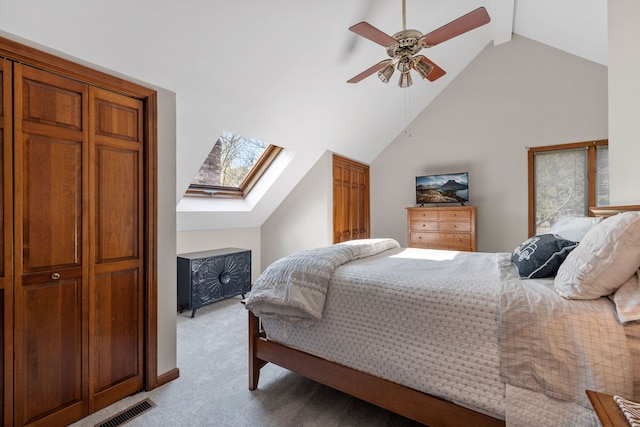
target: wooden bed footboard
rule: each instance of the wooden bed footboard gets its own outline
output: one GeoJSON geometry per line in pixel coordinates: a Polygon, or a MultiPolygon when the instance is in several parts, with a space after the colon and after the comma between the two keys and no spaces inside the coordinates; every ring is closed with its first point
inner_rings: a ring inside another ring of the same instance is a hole
{"type": "Polygon", "coordinates": [[[266,364],[270,362],[322,384],[431,427],[447,427],[462,426],[489,427],[506,426],[504,421],[463,407],[445,400],[339,364],[267,340],[258,317],[248,310],[249,354],[249,390],[255,390],[258,385],[260,369],[266,364]]]}

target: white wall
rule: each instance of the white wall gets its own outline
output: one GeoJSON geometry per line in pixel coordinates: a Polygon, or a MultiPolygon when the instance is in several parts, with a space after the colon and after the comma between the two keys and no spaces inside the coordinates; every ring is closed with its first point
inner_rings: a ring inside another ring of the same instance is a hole
{"type": "Polygon", "coordinates": [[[608,0],[609,35],[608,66],[609,76],[609,121],[610,136],[609,157],[610,199],[612,205],[640,204],[640,168],[637,163],[640,158],[640,79],[637,74],[640,69],[640,57],[638,53],[638,43],[640,39],[640,2],[636,0],[608,0]]]}
{"type": "Polygon", "coordinates": [[[225,248],[231,247],[251,250],[252,276],[252,282],[257,278],[260,272],[260,256],[261,252],[260,243],[260,228],[236,228],[232,229],[201,230],[189,231],[181,231],[177,232],[177,253],[179,254],[225,248]]]}
{"type": "Polygon", "coordinates": [[[158,216],[158,263],[157,267],[158,283],[158,374],[162,374],[174,369],[177,365],[176,332],[176,318],[175,313],[177,304],[176,285],[177,269],[176,260],[176,241],[175,182],[176,165],[175,161],[176,145],[176,94],[160,88],[156,88],[158,95],[158,216]]]}
{"type": "Polygon", "coordinates": [[[262,270],[272,262],[297,250],[332,244],[332,165],[333,153],[327,151],[298,184],[284,201],[272,214],[261,228],[262,244],[262,270]]]}
{"type": "Polygon", "coordinates": [[[374,237],[394,237],[403,245],[407,244],[406,217],[405,206],[415,206],[415,176],[433,173],[469,171],[470,204],[478,206],[478,250],[487,252],[510,251],[527,237],[528,210],[527,147],[602,139],[607,139],[607,68],[514,34],[512,42],[497,46],[489,45],[470,64],[382,153],[371,165],[371,229],[374,237]]]}

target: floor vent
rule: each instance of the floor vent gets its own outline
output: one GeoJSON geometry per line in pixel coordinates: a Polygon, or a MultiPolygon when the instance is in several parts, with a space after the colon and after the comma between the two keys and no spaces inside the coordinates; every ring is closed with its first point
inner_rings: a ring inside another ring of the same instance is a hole
{"type": "Polygon", "coordinates": [[[147,398],[129,408],[124,410],[117,414],[95,425],[95,427],[116,427],[121,425],[140,415],[155,406],[154,402],[147,398]]]}

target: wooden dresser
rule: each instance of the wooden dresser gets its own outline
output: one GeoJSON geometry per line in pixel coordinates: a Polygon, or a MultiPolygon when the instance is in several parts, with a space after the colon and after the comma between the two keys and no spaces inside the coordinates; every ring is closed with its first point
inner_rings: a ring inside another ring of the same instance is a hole
{"type": "Polygon", "coordinates": [[[425,207],[407,208],[408,238],[408,247],[470,251],[476,251],[476,206],[453,206],[451,207],[425,207]]]}

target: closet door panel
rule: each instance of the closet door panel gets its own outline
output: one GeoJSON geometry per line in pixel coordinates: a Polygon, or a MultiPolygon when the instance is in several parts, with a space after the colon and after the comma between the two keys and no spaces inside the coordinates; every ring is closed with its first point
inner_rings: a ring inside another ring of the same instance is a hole
{"type": "Polygon", "coordinates": [[[83,95],[86,85],[50,74],[45,81],[40,81],[43,72],[35,70],[31,72],[27,68],[22,83],[22,121],[35,123],[80,131],[83,129],[82,118],[82,109],[83,95]],[[69,83],[72,83],[73,87],[69,87],[69,83]]]}
{"type": "Polygon", "coordinates": [[[349,198],[350,194],[349,189],[349,170],[347,165],[337,162],[334,158],[333,173],[333,219],[334,239],[333,243],[339,243],[344,241],[351,240],[351,232],[349,224],[349,198]]]}
{"type": "Polygon", "coordinates": [[[88,86],[73,80],[20,64],[14,64],[14,182],[15,296],[15,359],[15,425],[63,425],[88,413],[89,402],[88,383],[89,364],[88,315],[88,199],[87,195],[88,181],[88,86]]]}
{"type": "Polygon", "coordinates": [[[100,189],[96,196],[96,242],[95,263],[111,262],[121,259],[129,259],[138,257],[139,244],[138,240],[140,225],[140,209],[139,205],[140,197],[138,193],[139,183],[138,167],[139,163],[138,153],[134,151],[102,146],[97,146],[96,151],[96,160],[95,164],[96,178],[96,186],[100,189]]]}
{"type": "Polygon", "coordinates": [[[90,313],[91,334],[94,338],[90,358],[93,366],[90,387],[92,398],[92,410],[98,409],[142,388],[144,381],[144,299],[143,218],[144,212],[143,145],[143,104],[138,100],[96,88],[91,88],[91,130],[92,146],[91,203],[92,233],[91,282],[95,284],[90,313]]]}
{"type": "Polygon", "coordinates": [[[27,372],[29,375],[19,375],[16,387],[24,401],[16,409],[17,426],[34,422],[61,409],[82,405],[83,396],[82,389],[83,364],[81,358],[76,356],[82,353],[83,341],[81,293],[81,280],[77,278],[30,285],[23,292],[23,304],[21,308],[19,342],[15,343],[28,358],[16,357],[16,372],[27,372]]]}
{"type": "Polygon", "coordinates": [[[63,140],[47,136],[26,134],[23,143],[23,201],[22,205],[23,223],[23,273],[27,273],[80,266],[82,253],[81,241],[82,235],[82,141],[63,140]]]}
{"type": "Polygon", "coordinates": [[[112,272],[106,271],[97,275],[95,288],[100,305],[96,309],[96,357],[98,361],[96,369],[93,373],[97,376],[95,383],[96,392],[99,393],[126,379],[133,378],[140,375],[141,341],[143,337],[138,327],[138,317],[142,295],[138,270],[134,269],[112,272]]]}
{"type": "Polygon", "coordinates": [[[356,166],[350,166],[350,216],[350,225],[352,238],[357,239],[369,238],[368,213],[366,210],[368,207],[368,200],[365,199],[368,195],[368,182],[366,171],[364,168],[356,166]]]}
{"type": "Polygon", "coordinates": [[[101,91],[101,93],[95,97],[95,109],[96,115],[95,136],[112,137],[116,140],[132,142],[136,144],[141,144],[142,140],[142,135],[141,116],[142,110],[140,101],[130,98],[123,97],[106,91],[101,91]]]}

